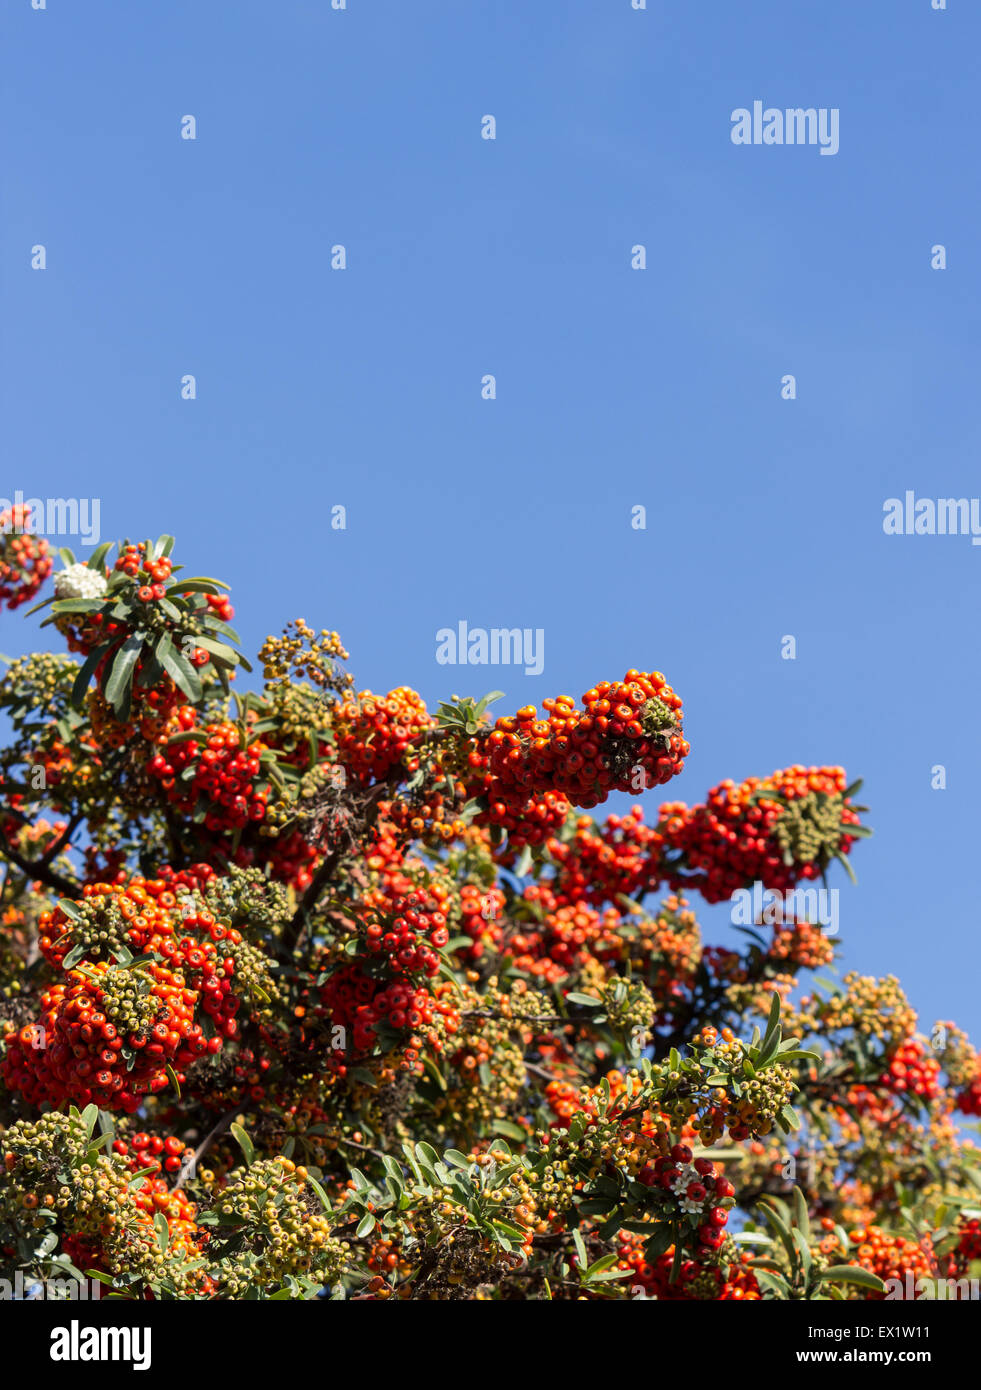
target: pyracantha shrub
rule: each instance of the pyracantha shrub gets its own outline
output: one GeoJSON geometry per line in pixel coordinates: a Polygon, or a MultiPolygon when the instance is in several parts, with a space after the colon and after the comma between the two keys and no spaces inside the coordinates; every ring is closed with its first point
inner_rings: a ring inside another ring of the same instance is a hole
{"type": "MultiPolygon", "coordinates": [[[[206,1300],[250,1298],[736,1301],[888,1297],[892,1282],[966,1278],[981,1258],[978,1154],[961,1126],[981,1111],[981,1058],[950,1021],[924,1033],[897,980],[835,973],[839,945],[811,911],[814,883],[844,866],[867,827],[843,768],[799,766],[716,786],[695,806],[672,800],[593,817],[613,791],[641,795],[674,782],[690,752],[681,699],[661,672],[640,669],[496,718],[487,712],[499,695],[447,699],[433,710],[405,685],[381,695],[357,688],[339,634],[295,620],[262,644],[251,689],[225,585],[183,573],[166,538],[101,546],[83,563],[65,550],[42,614],[68,648],[8,662],[0,690],[8,741],[0,753],[0,1278],[93,1277],[120,1297],[206,1300]],[[740,945],[704,943],[695,906],[759,887],[788,906],[741,928],[740,945]]],[[[6,519],[0,543],[0,599],[13,608],[34,596],[53,568],[47,544],[6,519]]]]}

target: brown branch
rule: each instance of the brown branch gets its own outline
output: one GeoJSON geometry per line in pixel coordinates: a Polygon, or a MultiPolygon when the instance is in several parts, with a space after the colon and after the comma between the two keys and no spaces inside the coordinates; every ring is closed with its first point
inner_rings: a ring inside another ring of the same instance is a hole
{"type": "Polygon", "coordinates": [[[178,1179],[173,1190],[181,1189],[186,1181],[196,1173],[196,1166],[201,1157],[205,1154],[212,1144],[230,1125],[242,1111],[241,1104],[221,1117],[194,1152],[191,1162],[182,1162],[178,1179]]]}
{"type": "Polygon", "coordinates": [[[66,896],[76,896],[80,891],[80,884],[61,875],[42,860],[34,862],[27,859],[7,843],[0,844],[0,856],[6,857],[19,868],[32,880],[38,881],[66,896]]]}
{"type": "MultiPolygon", "coordinates": [[[[294,914],[283,933],[282,946],[290,954],[295,953],[302,940],[309,922],[309,915],[335,874],[341,862],[354,846],[353,840],[347,845],[340,845],[325,857],[304,893],[294,914]]],[[[379,804],[392,789],[389,782],[381,782],[371,788],[360,809],[362,821],[361,834],[372,828],[377,818],[379,804]]]]}

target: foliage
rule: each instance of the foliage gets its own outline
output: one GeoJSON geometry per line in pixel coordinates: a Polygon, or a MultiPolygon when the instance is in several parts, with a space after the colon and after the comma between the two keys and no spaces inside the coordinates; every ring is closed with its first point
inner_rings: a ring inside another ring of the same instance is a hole
{"type": "MultiPolygon", "coordinates": [[[[815,892],[868,829],[841,767],[796,767],[712,788],[701,805],[665,801],[647,822],[640,807],[599,821],[587,814],[616,790],[640,793],[671,781],[688,755],[681,699],[660,672],[639,672],[493,719],[491,696],[447,699],[433,715],[414,690],[358,691],[338,634],[295,621],[260,649],[261,684],[247,691],[226,587],[213,578],[184,579],[170,538],[98,549],[85,565],[63,550],[46,618],[69,648],[10,661],[0,687],[7,726],[0,825],[0,1277],[33,1280],[83,1272],[118,1298],[545,1299],[881,1299],[897,1280],[969,1276],[981,1251],[978,1153],[954,1118],[981,1114],[981,1066],[965,1035],[946,1022],[924,1037],[896,979],[834,975],[837,944],[814,917],[815,892]],[[755,887],[765,891],[740,950],[704,945],[691,900],[718,902],[755,887]]],[[[33,596],[51,565],[8,526],[0,541],[7,607],[33,596]]]]}

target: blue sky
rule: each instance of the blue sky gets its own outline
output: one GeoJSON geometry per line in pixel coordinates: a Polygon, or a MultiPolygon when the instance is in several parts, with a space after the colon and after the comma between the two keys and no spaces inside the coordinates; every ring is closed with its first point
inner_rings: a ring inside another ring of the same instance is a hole
{"type": "MultiPolygon", "coordinates": [[[[863,777],[876,837],[856,848],[857,890],[838,877],[846,966],[901,977],[926,1024],[951,1016],[981,1036],[976,980],[979,869],[976,609],[981,553],[965,536],[884,536],[882,502],[900,495],[969,497],[978,494],[979,220],[974,87],[981,12],[960,0],[935,13],[928,0],[691,6],[659,0],[636,12],[627,0],[352,0],[339,12],[325,0],[148,5],[7,0],[3,10],[2,368],[3,494],[101,498],[102,538],[176,532],[181,561],[229,581],[247,650],[294,615],[342,631],[361,687],[415,686],[428,699],[503,687],[510,707],[620,676],[628,666],[664,671],[683,697],[692,757],[668,794],[695,802],[719,779],[764,774],[792,762],[839,763],[863,777]],[[545,672],[437,666],[435,632],[458,623],[544,629],[545,672]],[[840,148],[733,146],[730,113],[753,104],[840,109],[840,148]],[[783,635],[797,637],[797,661],[780,659],[783,635]],[[946,766],[947,790],[931,790],[932,765],[946,766]],[[647,506],[647,530],[630,528],[633,505],[647,506]],[[197,400],[181,400],[181,377],[196,376],[197,400]],[[630,269],[633,245],[646,246],[647,270],[630,269]],[[797,400],[780,398],[784,374],[797,377],[797,400]],[[31,247],[46,246],[47,269],[31,270],[31,247]],[[931,269],[933,245],[947,247],[948,269],[931,269]],[[346,247],[347,270],[330,269],[333,245],[346,247]],[[496,117],[497,140],[480,138],[484,115],[496,117]],[[336,504],[347,508],[347,530],[329,526],[336,504]],[[186,114],[197,120],[195,141],[179,138],[186,114]],[[486,373],[496,376],[497,399],[480,397],[486,373]]],[[[8,653],[32,649],[36,622],[4,613],[0,638],[8,653]]],[[[703,911],[709,936],[729,937],[726,907],[703,911]]]]}

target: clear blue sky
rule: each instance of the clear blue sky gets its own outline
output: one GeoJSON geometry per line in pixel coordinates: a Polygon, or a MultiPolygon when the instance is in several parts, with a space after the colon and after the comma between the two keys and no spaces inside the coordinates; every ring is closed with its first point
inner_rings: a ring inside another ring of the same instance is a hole
{"type": "MultiPolygon", "coordinates": [[[[885,537],[881,507],[888,496],[977,496],[979,339],[977,63],[981,10],[963,0],[938,14],[927,0],[758,0],[744,5],[612,0],[351,0],[341,13],[324,0],[175,0],[152,5],[110,0],[3,0],[2,494],[101,498],[103,537],[177,532],[182,561],[229,581],[248,650],[292,615],[342,630],[362,687],[415,686],[427,699],[504,687],[510,708],[639,668],[663,670],[683,696],[692,757],[669,793],[694,802],[718,779],[766,773],[793,761],[841,763],[864,778],[876,837],[856,848],[857,890],[838,877],[847,966],[901,976],[925,1022],[952,1016],[981,1036],[977,990],[979,745],[977,608],[981,554],[965,537],[885,537]],[[458,623],[545,629],[545,674],[436,666],[435,631],[458,623]],[[840,149],[733,146],[729,113],[758,99],[768,105],[840,108],[840,149]],[[198,400],[179,399],[183,374],[197,376],[198,400]],[[347,247],[348,270],[329,269],[333,244],[347,247]],[[333,504],[347,506],[348,530],[329,528],[333,504]],[[797,661],[780,660],[782,635],[798,638],[797,661]],[[948,790],[931,791],[930,768],[946,765],[948,790]],[[930,269],[933,244],[947,246],[948,270],[930,269]],[[648,506],[647,531],[629,527],[635,503],[648,506]],[[798,400],[781,400],[783,374],[797,376],[798,400]],[[480,399],[483,374],[497,376],[497,400],[480,399]],[[628,264],[635,243],[647,245],[646,272],[628,264]],[[29,268],[33,245],[47,246],[47,270],[29,268]],[[483,115],[496,116],[497,141],[479,138],[483,115]],[[186,114],[197,118],[197,140],[178,137],[186,114]]],[[[36,622],[4,613],[0,638],[8,653],[32,648],[36,622]]],[[[702,917],[727,939],[725,907],[702,917]]]]}

